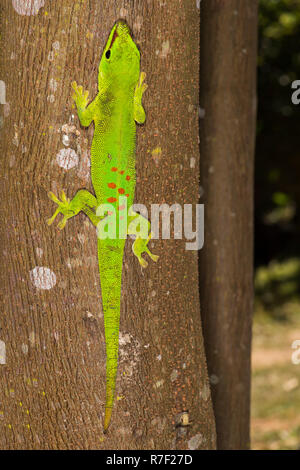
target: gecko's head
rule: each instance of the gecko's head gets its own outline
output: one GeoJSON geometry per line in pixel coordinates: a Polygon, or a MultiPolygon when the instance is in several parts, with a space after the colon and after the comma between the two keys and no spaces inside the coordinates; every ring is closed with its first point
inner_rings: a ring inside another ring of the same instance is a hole
{"type": "Polygon", "coordinates": [[[100,63],[99,70],[99,83],[106,79],[125,87],[130,86],[135,86],[138,80],[140,71],[140,54],[138,49],[131,36],[129,28],[124,20],[119,20],[114,26],[111,32],[103,53],[100,63]]]}

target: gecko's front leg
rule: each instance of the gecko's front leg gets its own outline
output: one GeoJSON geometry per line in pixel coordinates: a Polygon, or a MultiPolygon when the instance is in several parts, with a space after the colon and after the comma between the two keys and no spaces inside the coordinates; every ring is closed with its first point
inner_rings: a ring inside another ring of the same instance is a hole
{"type": "Polygon", "coordinates": [[[139,80],[137,84],[135,89],[134,100],[134,118],[137,123],[142,124],[144,123],[146,118],[145,111],[142,104],[142,98],[145,91],[147,90],[148,86],[144,81],[146,77],[145,71],[140,74],[139,80]]]}
{"type": "Polygon", "coordinates": [[[89,217],[93,224],[93,225],[97,226],[101,218],[95,215],[95,210],[97,206],[97,199],[90,193],[86,190],[79,190],[72,200],[68,199],[63,191],[61,191],[61,201],[51,192],[48,193],[49,198],[58,205],[58,206],[52,217],[47,221],[49,226],[53,223],[57,215],[60,213],[64,216],[62,220],[58,225],[59,229],[63,229],[65,226],[68,219],[77,215],[81,210],[89,217]]]}
{"type": "Polygon", "coordinates": [[[95,107],[96,99],[88,106],[88,98],[89,94],[88,90],[84,91],[82,86],[78,86],[76,82],[72,82],[72,87],[74,91],[73,98],[75,102],[77,107],[78,115],[81,125],[87,127],[91,124],[95,116],[95,107]]]}

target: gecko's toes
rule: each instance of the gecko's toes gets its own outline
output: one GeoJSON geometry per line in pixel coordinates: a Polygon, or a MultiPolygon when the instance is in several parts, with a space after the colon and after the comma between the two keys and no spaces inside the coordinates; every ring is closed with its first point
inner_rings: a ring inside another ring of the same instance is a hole
{"type": "Polygon", "coordinates": [[[143,84],[141,83],[145,80],[146,76],[146,73],[145,72],[141,72],[140,77],[140,84],[143,84]]]}
{"type": "Polygon", "coordinates": [[[140,256],[139,261],[140,265],[144,268],[147,268],[148,264],[148,262],[141,257],[140,256]]]}
{"type": "Polygon", "coordinates": [[[49,193],[48,191],[48,197],[54,202],[58,204],[60,203],[59,199],[56,197],[54,193],[50,191],[49,193]]]}
{"type": "Polygon", "coordinates": [[[63,230],[66,224],[66,220],[64,218],[62,221],[57,224],[59,225],[57,225],[59,230],[63,230]]]}
{"type": "Polygon", "coordinates": [[[59,230],[65,229],[63,228],[65,227],[67,222],[70,217],[70,215],[64,215],[63,219],[59,222],[58,226],[59,230]]]}
{"type": "Polygon", "coordinates": [[[67,202],[67,198],[65,193],[62,189],[60,196],[62,201],[65,203],[67,202]]]}

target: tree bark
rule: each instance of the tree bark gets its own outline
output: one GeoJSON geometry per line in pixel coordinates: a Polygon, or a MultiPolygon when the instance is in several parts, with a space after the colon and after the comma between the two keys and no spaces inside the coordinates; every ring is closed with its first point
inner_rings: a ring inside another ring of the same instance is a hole
{"type": "Polygon", "coordinates": [[[204,191],[205,215],[205,245],[200,254],[200,264],[201,306],[205,343],[216,421],[218,449],[243,449],[249,447],[250,373],[250,359],[253,288],[253,170],[255,131],[256,101],[257,13],[257,1],[225,0],[203,0],[201,4],[201,114],[205,118],[200,121],[201,149],[201,183],[204,191]]]}
{"type": "Polygon", "coordinates": [[[70,198],[82,187],[92,191],[88,161],[94,127],[81,128],[72,101],[71,81],[75,80],[89,90],[91,99],[96,95],[98,64],[110,30],[117,19],[124,18],[132,29],[141,52],[142,68],[147,74],[148,89],[143,102],[147,113],[147,123],[137,129],[137,180],[136,203],[197,203],[199,162],[197,117],[199,77],[199,11],[195,3],[176,0],[166,2],[132,1],[39,1],[3,0],[1,8],[1,76],[7,92],[1,103],[1,147],[4,151],[1,161],[1,290],[2,308],[0,338],[6,350],[5,364],[0,365],[0,448],[6,449],[210,449],[215,447],[215,431],[199,314],[198,269],[197,252],[185,251],[185,240],[157,240],[150,243],[153,252],[161,257],[143,272],[131,250],[132,239],[127,242],[123,274],[120,333],[120,349],[116,401],[108,434],[103,436],[103,418],[105,394],[105,348],[95,230],[83,214],[71,219],[62,232],[45,223],[55,208],[46,195],[50,189],[57,195],[62,188],[70,198]],[[188,409],[190,426],[176,427],[180,413],[188,409]]]}

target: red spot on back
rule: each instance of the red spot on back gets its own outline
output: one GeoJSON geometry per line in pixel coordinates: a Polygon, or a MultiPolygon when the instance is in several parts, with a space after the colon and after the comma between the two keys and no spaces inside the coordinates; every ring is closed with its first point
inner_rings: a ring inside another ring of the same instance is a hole
{"type": "Polygon", "coordinates": [[[128,198],[129,196],[129,194],[124,195],[128,198]]]}
{"type": "Polygon", "coordinates": [[[117,170],[117,168],[116,167],[113,167],[112,166],[111,171],[116,172],[117,170]]]}
{"type": "Polygon", "coordinates": [[[127,182],[128,181],[132,178],[128,175],[126,177],[127,182]]]}
{"type": "Polygon", "coordinates": [[[114,197],[111,197],[106,200],[110,203],[116,202],[118,200],[114,197]]]}
{"type": "Polygon", "coordinates": [[[120,171],[120,174],[123,175],[124,174],[124,170],[120,171]]]}
{"type": "Polygon", "coordinates": [[[108,183],[108,187],[114,189],[116,188],[116,184],[114,183],[108,183]]]}
{"type": "Polygon", "coordinates": [[[124,194],[125,192],[126,191],[122,188],[119,188],[118,190],[119,194],[124,194]]]}

